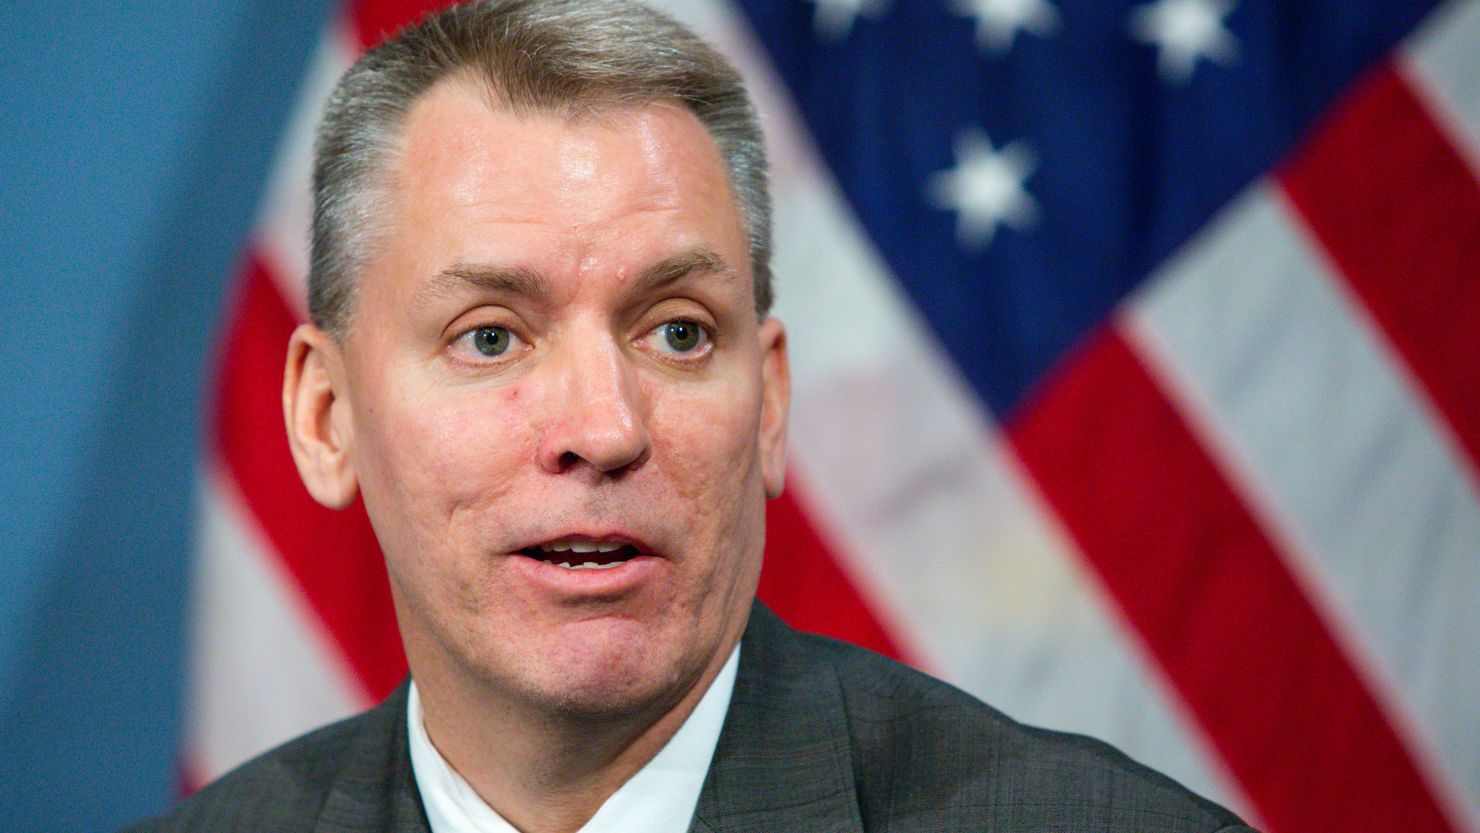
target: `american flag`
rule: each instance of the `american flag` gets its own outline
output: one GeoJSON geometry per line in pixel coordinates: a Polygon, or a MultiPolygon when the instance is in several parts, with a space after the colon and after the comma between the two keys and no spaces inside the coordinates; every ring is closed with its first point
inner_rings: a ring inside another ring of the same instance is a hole
{"type": "MultiPolygon", "coordinates": [[[[1027,722],[1094,734],[1229,806],[1271,833],[1480,831],[1480,225],[1480,3],[1395,0],[668,0],[659,4],[705,33],[747,73],[769,137],[776,204],[778,311],[789,330],[795,387],[787,494],[771,505],[761,597],[796,626],[849,639],[929,670],[1027,722]]],[[[299,484],[284,441],[278,397],[286,336],[303,314],[311,134],[321,100],[357,53],[433,5],[415,0],[355,0],[326,32],[282,145],[222,337],[212,451],[204,470],[186,778],[197,784],[294,734],[375,703],[405,675],[381,559],[362,509],[336,514],[316,506],[299,484]]]]}

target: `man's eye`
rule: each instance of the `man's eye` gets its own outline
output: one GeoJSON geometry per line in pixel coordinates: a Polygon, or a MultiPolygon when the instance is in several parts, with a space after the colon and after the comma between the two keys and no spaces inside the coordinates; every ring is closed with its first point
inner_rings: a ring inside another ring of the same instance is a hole
{"type": "Polygon", "coordinates": [[[680,353],[691,353],[704,345],[707,339],[707,334],[703,327],[693,321],[683,320],[673,320],[660,325],[653,333],[658,336],[659,348],[665,352],[680,353]]]}
{"type": "Polygon", "coordinates": [[[481,326],[468,331],[458,338],[458,345],[463,352],[489,358],[495,358],[505,354],[518,343],[518,337],[506,328],[495,326],[481,326]]]}

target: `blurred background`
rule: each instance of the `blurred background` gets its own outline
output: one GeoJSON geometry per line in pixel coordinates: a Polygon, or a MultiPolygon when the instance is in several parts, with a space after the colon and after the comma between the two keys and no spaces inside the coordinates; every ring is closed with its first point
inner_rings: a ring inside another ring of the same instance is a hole
{"type": "MultiPolygon", "coordinates": [[[[778,314],[789,325],[795,388],[787,495],[771,504],[762,598],[796,626],[852,640],[936,673],[1024,721],[1101,736],[1273,832],[1480,831],[1480,179],[1480,3],[1394,0],[666,0],[659,4],[702,30],[747,73],[769,137],[776,207],[778,314]]],[[[162,0],[149,4],[30,3],[10,11],[0,49],[0,310],[0,784],[0,819],[16,831],[115,830],[288,737],[376,702],[405,674],[378,553],[361,509],[327,513],[298,484],[282,434],[278,397],[286,335],[303,314],[310,136],[320,101],[357,53],[435,4],[421,0],[162,0]]]]}

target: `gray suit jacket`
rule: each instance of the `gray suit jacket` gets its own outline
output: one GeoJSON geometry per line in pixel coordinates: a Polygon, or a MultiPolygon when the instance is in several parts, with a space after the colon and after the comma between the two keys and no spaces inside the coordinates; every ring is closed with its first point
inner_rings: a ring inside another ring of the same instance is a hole
{"type": "MultiPolygon", "coordinates": [[[[1049,833],[1248,833],[1233,815],[1095,740],[1022,726],[959,690],[874,654],[832,640],[796,633],[757,603],[743,641],[736,689],[692,825],[692,833],[846,833],[850,831],[1049,833]]],[[[383,831],[429,831],[408,758],[405,685],[382,705],[365,714],[311,733],[244,765],[165,814],[132,831],[319,833],[383,831]]]]}

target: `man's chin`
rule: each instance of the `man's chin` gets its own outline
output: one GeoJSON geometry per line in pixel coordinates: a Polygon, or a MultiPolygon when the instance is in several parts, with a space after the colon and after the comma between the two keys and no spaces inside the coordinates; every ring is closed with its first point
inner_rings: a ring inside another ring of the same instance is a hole
{"type": "Polygon", "coordinates": [[[651,633],[634,633],[630,623],[589,623],[581,627],[567,628],[554,639],[535,640],[534,653],[524,656],[522,679],[516,683],[528,703],[563,716],[617,718],[664,712],[678,703],[703,674],[708,657],[696,656],[651,633]]]}
{"type": "Polygon", "coordinates": [[[653,720],[675,706],[694,682],[672,673],[672,669],[661,669],[662,678],[652,675],[644,676],[643,671],[621,668],[588,666],[575,668],[554,668],[541,675],[542,679],[529,686],[524,695],[528,703],[553,717],[580,720],[621,721],[627,719],[653,720]]]}

